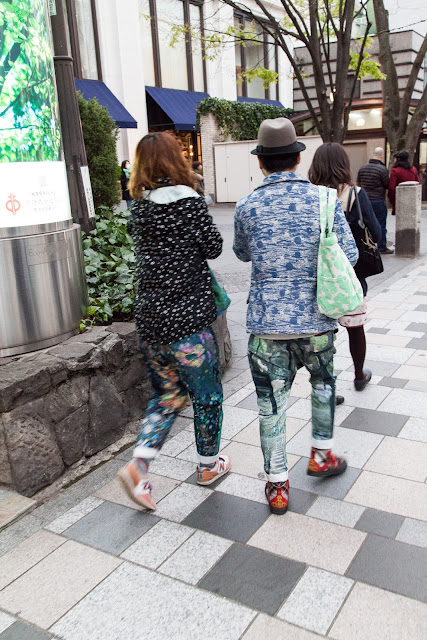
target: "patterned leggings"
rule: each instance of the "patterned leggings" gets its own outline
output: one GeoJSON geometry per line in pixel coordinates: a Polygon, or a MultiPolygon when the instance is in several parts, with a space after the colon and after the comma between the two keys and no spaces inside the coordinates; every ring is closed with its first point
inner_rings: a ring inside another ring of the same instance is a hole
{"type": "Polygon", "coordinates": [[[211,329],[206,329],[187,338],[169,345],[159,345],[141,342],[141,352],[147,368],[152,386],[152,395],[140,428],[140,432],[134,453],[135,457],[143,458],[148,461],[156,456],[162,447],[176,418],[185,403],[188,391],[193,403],[196,446],[200,463],[209,464],[215,462],[218,456],[223,413],[222,408],[223,397],[219,363],[219,354],[216,339],[211,329]]]}
{"type": "Polygon", "coordinates": [[[321,335],[298,339],[282,340],[264,339],[251,335],[249,339],[249,361],[256,389],[259,412],[261,445],[264,457],[264,468],[269,480],[273,482],[285,481],[288,477],[288,467],[286,453],[286,406],[297,370],[303,366],[309,371],[312,388],[311,400],[312,404],[312,426],[313,446],[320,449],[330,449],[332,445],[335,405],[335,377],[333,373],[334,337],[333,330],[321,335]]]}

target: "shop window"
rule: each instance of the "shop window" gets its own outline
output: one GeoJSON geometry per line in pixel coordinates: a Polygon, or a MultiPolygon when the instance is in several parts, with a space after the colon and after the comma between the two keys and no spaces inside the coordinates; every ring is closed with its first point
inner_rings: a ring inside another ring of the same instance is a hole
{"type": "Polygon", "coordinates": [[[350,131],[378,129],[382,128],[382,108],[374,108],[372,109],[367,109],[350,111],[348,129],[350,131]]]}

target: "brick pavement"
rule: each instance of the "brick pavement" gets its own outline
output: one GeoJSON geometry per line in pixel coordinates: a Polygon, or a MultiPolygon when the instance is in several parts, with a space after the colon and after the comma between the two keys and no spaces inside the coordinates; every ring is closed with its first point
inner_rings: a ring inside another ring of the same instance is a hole
{"type": "MultiPolygon", "coordinates": [[[[413,262],[386,257],[386,273],[372,282],[369,298],[368,359],[374,378],[364,392],[356,393],[352,387],[352,366],[344,330],[338,334],[336,364],[339,391],[345,396],[345,404],[337,408],[336,449],[348,458],[350,468],[343,476],[321,480],[305,475],[309,449],[310,417],[310,388],[306,374],[298,373],[289,407],[288,433],[291,491],[289,512],[281,517],[270,515],[263,493],[264,484],[254,389],[245,352],[247,339],[244,326],[247,271],[241,269],[231,288],[232,305],[228,314],[236,361],[224,377],[224,423],[222,447],[232,458],[232,472],[210,488],[195,485],[195,455],[190,408],[177,421],[160,457],[152,464],[154,492],[159,507],[154,514],[142,513],[125,495],[115,479],[116,470],[130,457],[127,450],[11,525],[0,534],[0,640],[118,640],[124,638],[159,640],[213,636],[221,640],[314,640],[322,636],[336,640],[420,640],[427,637],[427,274],[427,255],[413,262]]],[[[228,238],[223,266],[219,259],[218,271],[232,269],[228,238]]]]}

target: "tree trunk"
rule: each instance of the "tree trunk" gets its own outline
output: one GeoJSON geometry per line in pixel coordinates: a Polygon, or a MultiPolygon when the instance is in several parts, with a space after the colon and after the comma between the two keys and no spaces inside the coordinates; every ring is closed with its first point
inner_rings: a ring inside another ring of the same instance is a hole
{"type": "Polygon", "coordinates": [[[389,24],[388,12],[385,8],[383,0],[373,0],[379,48],[379,59],[382,70],[386,77],[382,82],[383,106],[383,125],[390,148],[390,154],[389,165],[393,163],[393,154],[400,150],[405,149],[409,152],[411,163],[414,155],[422,128],[427,115],[427,88],[425,88],[422,97],[408,123],[408,111],[420,68],[423,62],[427,49],[427,34],[413,64],[412,69],[402,96],[400,95],[397,72],[390,45],[389,24]]]}

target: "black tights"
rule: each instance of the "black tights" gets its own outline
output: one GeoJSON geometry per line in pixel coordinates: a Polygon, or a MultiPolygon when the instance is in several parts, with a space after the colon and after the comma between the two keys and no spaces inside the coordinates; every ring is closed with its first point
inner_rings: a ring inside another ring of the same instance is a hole
{"type": "Polygon", "coordinates": [[[363,365],[365,360],[366,350],[366,341],[364,327],[357,327],[347,328],[349,339],[349,348],[353,360],[356,380],[363,380],[363,365]]]}

